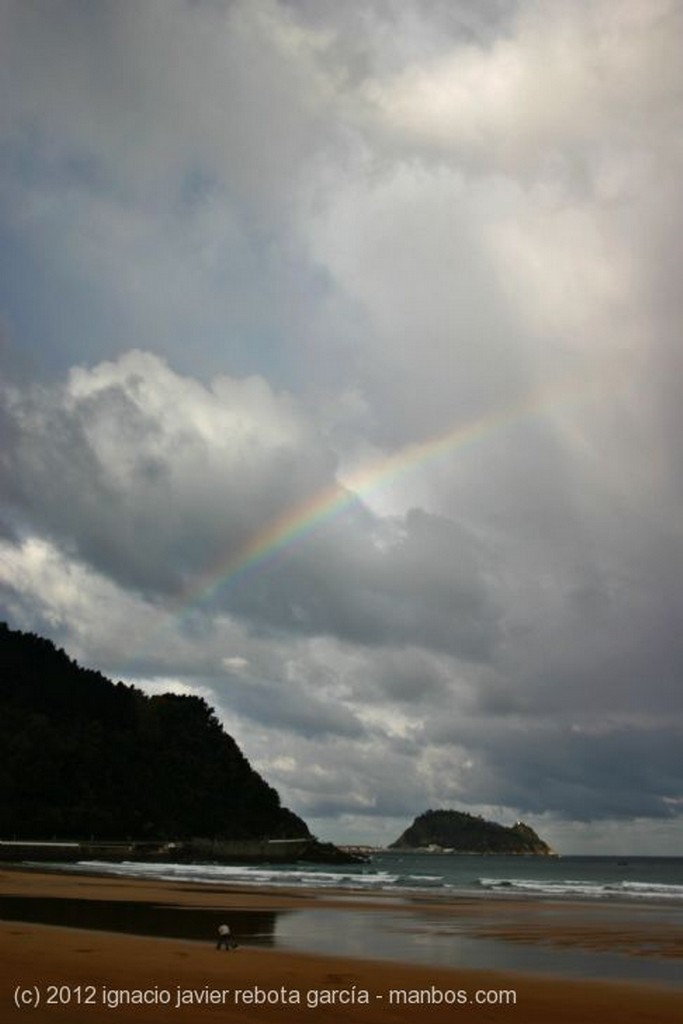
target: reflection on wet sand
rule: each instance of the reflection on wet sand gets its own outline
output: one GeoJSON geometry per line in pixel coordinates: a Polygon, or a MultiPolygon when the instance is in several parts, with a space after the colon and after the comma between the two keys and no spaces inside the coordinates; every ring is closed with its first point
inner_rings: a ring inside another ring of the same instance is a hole
{"type": "Polygon", "coordinates": [[[75,898],[14,896],[2,895],[0,899],[0,916],[6,920],[32,922],[66,927],[110,931],[138,935],[144,935],[214,942],[219,923],[227,921],[236,940],[249,945],[274,946],[276,917],[288,911],[253,910],[164,905],[139,901],[79,899],[75,898]]]}
{"type": "Polygon", "coordinates": [[[218,907],[156,903],[146,901],[0,895],[0,915],[8,920],[214,943],[219,923],[227,921],[236,940],[243,946],[269,947],[296,952],[411,962],[435,966],[551,973],[566,976],[648,980],[675,984],[680,982],[680,960],[646,957],[636,947],[630,955],[597,946],[594,941],[559,947],[551,941],[552,933],[523,938],[523,934],[513,935],[515,942],[509,939],[499,913],[498,930],[487,933],[480,920],[461,911],[453,916],[408,906],[387,908],[378,913],[368,907],[349,909],[319,907],[302,909],[247,909],[222,905],[218,907]]]}

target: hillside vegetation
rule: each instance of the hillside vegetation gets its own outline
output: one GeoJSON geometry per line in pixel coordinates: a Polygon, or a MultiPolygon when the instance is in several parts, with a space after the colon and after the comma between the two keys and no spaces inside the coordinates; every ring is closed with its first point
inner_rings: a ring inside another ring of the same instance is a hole
{"type": "Polygon", "coordinates": [[[83,669],[47,640],[0,626],[0,838],[180,839],[200,836],[230,839],[308,837],[309,831],[302,819],[281,805],[278,793],[255,772],[233,739],[225,732],[209,705],[201,697],[170,694],[148,697],[135,687],[111,682],[96,671],[83,669]]]}

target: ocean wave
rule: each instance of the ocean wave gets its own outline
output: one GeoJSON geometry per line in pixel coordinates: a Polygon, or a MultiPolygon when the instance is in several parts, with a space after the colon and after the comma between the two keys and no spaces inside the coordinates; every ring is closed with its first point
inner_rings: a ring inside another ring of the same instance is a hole
{"type": "Polygon", "coordinates": [[[194,882],[202,884],[232,884],[278,887],[298,887],[348,889],[367,891],[390,891],[394,889],[444,888],[444,876],[415,873],[397,873],[365,866],[353,870],[335,871],[312,868],[299,868],[294,866],[248,865],[174,864],[163,862],[122,862],[80,861],[72,865],[60,865],[60,870],[92,871],[115,876],[153,880],[194,882]]]}
{"type": "Polygon", "coordinates": [[[683,885],[648,882],[616,881],[595,881],[571,879],[551,880],[547,879],[493,878],[482,877],[477,880],[477,885],[485,890],[528,895],[589,898],[600,899],[619,897],[635,899],[651,899],[683,900],[683,885]]]}
{"type": "Polygon", "coordinates": [[[540,866],[525,878],[517,865],[481,864],[477,872],[470,858],[439,858],[439,868],[445,867],[439,874],[419,870],[425,862],[425,857],[399,858],[386,856],[368,864],[339,867],[296,864],[177,864],[165,862],[121,862],[81,861],[75,864],[52,865],[62,871],[90,872],[114,876],[165,881],[189,882],[209,885],[305,888],[323,890],[345,890],[349,893],[388,895],[405,898],[410,894],[429,893],[431,897],[486,896],[596,900],[617,900],[683,903],[683,884],[679,883],[680,873],[672,875],[670,864],[630,866],[635,878],[626,880],[609,865],[581,861],[564,865],[568,877],[558,877],[559,861],[540,866]],[[658,880],[646,876],[655,870],[660,872],[658,880]]]}
{"type": "Polygon", "coordinates": [[[394,884],[398,887],[413,888],[443,888],[445,884],[444,875],[404,874],[396,877],[394,884]]]}
{"type": "Polygon", "coordinates": [[[383,871],[371,871],[345,872],[286,867],[235,865],[193,865],[128,861],[119,863],[92,861],[81,861],[71,866],[73,870],[85,870],[125,877],[145,878],[166,881],[187,881],[208,884],[222,884],[237,883],[241,885],[270,886],[302,886],[316,888],[385,888],[396,883],[400,876],[383,871]]]}

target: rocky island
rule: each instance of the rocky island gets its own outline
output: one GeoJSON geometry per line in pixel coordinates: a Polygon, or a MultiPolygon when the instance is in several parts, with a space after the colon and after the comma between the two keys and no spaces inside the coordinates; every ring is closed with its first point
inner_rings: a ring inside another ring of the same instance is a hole
{"type": "Polygon", "coordinates": [[[465,812],[447,809],[427,811],[417,817],[412,824],[389,848],[393,850],[460,853],[465,854],[503,854],[555,856],[553,849],[541,839],[531,827],[520,821],[508,827],[465,812]]]}

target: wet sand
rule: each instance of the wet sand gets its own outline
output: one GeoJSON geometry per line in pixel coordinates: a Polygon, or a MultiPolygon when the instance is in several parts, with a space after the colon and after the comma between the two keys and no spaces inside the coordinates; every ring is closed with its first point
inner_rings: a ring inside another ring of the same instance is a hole
{"type": "MultiPolygon", "coordinates": [[[[0,923],[0,1016],[1,1020],[62,1021],[197,1021],[276,1021],[327,1020],[388,1024],[424,1018],[439,1022],[459,1017],[476,1022],[505,1021],[539,1024],[598,1022],[626,1024],[666,1024],[683,1019],[683,988],[535,976],[523,973],[422,966],[385,961],[298,953],[246,944],[233,952],[216,951],[211,941],[135,935],[17,921],[0,923]]],[[[610,922],[592,906],[464,899],[450,904],[416,901],[437,918],[466,912],[473,928],[511,942],[569,943],[588,951],[619,948],[660,957],[683,958],[683,935],[675,921],[662,920],[660,929],[640,907],[610,922]]],[[[105,902],[140,903],[179,909],[206,908],[230,921],[239,913],[268,914],[322,905],[328,911],[348,909],[349,897],[343,894],[206,886],[5,870],[0,871],[0,893],[7,896],[86,901],[104,906],[105,902]]],[[[396,901],[379,899],[353,901],[381,915],[392,908],[396,901]]]]}

